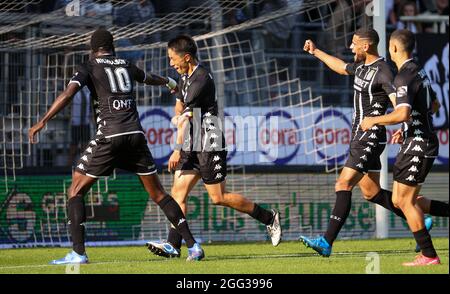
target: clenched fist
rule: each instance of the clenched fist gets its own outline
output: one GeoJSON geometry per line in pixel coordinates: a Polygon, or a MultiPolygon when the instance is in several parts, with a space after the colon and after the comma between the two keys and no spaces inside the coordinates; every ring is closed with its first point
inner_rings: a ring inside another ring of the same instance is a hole
{"type": "Polygon", "coordinates": [[[305,51],[306,51],[311,54],[314,54],[314,52],[316,48],[315,43],[314,45],[313,41],[308,39],[308,40],[305,41],[304,50],[305,51]]]}

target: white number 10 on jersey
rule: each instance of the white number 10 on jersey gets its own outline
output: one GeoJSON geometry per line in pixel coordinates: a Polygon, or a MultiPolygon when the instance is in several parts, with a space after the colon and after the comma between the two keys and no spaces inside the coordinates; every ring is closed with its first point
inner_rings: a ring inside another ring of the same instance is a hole
{"type": "Polygon", "coordinates": [[[119,90],[124,93],[128,93],[131,92],[131,88],[132,88],[131,82],[127,69],[122,67],[119,67],[114,70],[114,74],[110,67],[105,67],[104,69],[108,77],[109,82],[111,90],[112,93],[116,93],[118,92],[117,87],[118,84],[119,88],[119,90]],[[117,83],[116,82],[117,79],[117,83]]]}

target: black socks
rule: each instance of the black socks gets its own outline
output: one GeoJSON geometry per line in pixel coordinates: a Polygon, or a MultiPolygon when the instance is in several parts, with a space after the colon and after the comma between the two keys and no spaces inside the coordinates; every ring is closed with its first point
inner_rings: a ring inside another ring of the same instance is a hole
{"type": "Polygon", "coordinates": [[[401,209],[395,207],[392,201],[392,192],[387,190],[381,189],[380,190],[377,195],[376,195],[371,199],[367,200],[369,201],[376,204],[380,205],[385,208],[393,212],[398,216],[404,219],[406,219],[405,215],[404,214],[401,209]]]}
{"type": "Polygon", "coordinates": [[[169,231],[167,242],[171,243],[175,248],[180,249],[182,244],[182,237],[177,231],[175,228],[171,227],[169,231]]]}
{"type": "Polygon", "coordinates": [[[85,254],[85,228],[84,223],[86,220],[85,207],[84,200],[82,195],[77,195],[68,200],[68,205],[69,227],[73,244],[73,249],[77,254],[81,255],[85,254]]]}
{"type": "Polygon", "coordinates": [[[272,212],[261,207],[257,204],[255,202],[254,207],[254,208],[251,214],[249,214],[251,217],[266,225],[271,225],[273,221],[273,218],[274,216],[272,212]]]}
{"type": "Polygon", "coordinates": [[[337,191],[336,194],[336,200],[335,205],[332,212],[327,230],[324,237],[330,246],[337,237],[348,216],[350,212],[351,206],[351,199],[352,191],[337,191]]]}
{"type": "Polygon", "coordinates": [[[444,202],[433,200],[431,200],[430,205],[429,214],[435,216],[449,217],[449,204],[444,202]]]}
{"type": "Polygon", "coordinates": [[[170,196],[166,195],[158,204],[165,214],[168,219],[176,229],[186,242],[188,248],[192,247],[196,242],[192,235],[190,231],[185,217],[180,207],[176,201],[170,196]]]}
{"type": "Polygon", "coordinates": [[[431,237],[429,233],[426,229],[427,228],[423,228],[423,229],[416,232],[413,232],[414,237],[421,250],[423,255],[430,258],[433,258],[437,256],[437,254],[432,243],[431,237]]]}

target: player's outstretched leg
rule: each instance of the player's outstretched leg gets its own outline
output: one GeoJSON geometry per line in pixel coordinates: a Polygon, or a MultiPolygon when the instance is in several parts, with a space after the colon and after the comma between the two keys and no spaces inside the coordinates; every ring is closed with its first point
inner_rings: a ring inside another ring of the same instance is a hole
{"type": "Polygon", "coordinates": [[[196,242],[190,230],[186,219],[178,203],[169,195],[165,192],[156,173],[151,175],[139,176],[142,183],[152,199],[161,209],[171,223],[183,238],[186,242],[187,247],[193,252],[193,257],[187,260],[201,260],[205,256],[200,244],[196,242]]]}
{"type": "Polygon", "coordinates": [[[440,260],[434,247],[429,233],[425,228],[423,212],[414,205],[417,194],[420,189],[420,185],[412,186],[399,182],[399,176],[394,174],[393,203],[403,211],[407,219],[408,225],[410,228],[416,241],[420,245],[421,253],[411,262],[406,262],[402,264],[405,266],[420,266],[440,264],[440,260]]]}
{"type": "Polygon", "coordinates": [[[86,220],[85,211],[85,206],[83,196],[88,192],[92,185],[96,182],[96,178],[89,177],[78,172],[74,172],[71,186],[68,191],[69,197],[68,203],[69,227],[74,249],[64,257],[60,259],[53,260],[49,263],[54,265],[65,264],[71,264],[75,263],[82,264],[88,263],[88,257],[85,251],[85,228],[84,224],[86,220]]]}
{"type": "Polygon", "coordinates": [[[335,203],[328,225],[327,230],[324,235],[314,239],[311,239],[304,236],[300,236],[300,241],[308,247],[313,249],[322,256],[329,257],[332,251],[332,245],[346,221],[351,209],[352,188],[359,182],[363,175],[363,174],[353,169],[346,167],[344,167],[335,185],[336,197],[335,203]]]}
{"type": "Polygon", "coordinates": [[[225,186],[225,181],[213,184],[205,184],[205,187],[214,205],[219,205],[232,208],[240,212],[248,214],[253,218],[266,225],[267,231],[271,239],[272,245],[276,246],[281,242],[282,230],[280,223],[280,215],[279,211],[275,209],[269,210],[263,208],[257,204],[246,198],[243,195],[226,191],[225,186]]]}
{"type": "Polygon", "coordinates": [[[174,247],[171,243],[167,242],[150,241],[150,242],[145,243],[150,252],[154,253],[156,255],[168,258],[181,257],[180,250],[174,247]]]}
{"type": "Polygon", "coordinates": [[[323,236],[320,236],[316,238],[309,238],[301,235],[299,239],[306,247],[311,248],[324,257],[328,257],[331,255],[332,251],[332,247],[326,240],[323,236]]]}
{"type": "Polygon", "coordinates": [[[281,241],[282,232],[281,228],[280,219],[280,215],[279,211],[275,209],[271,209],[272,215],[273,213],[273,218],[272,223],[266,226],[266,229],[268,234],[271,239],[272,243],[273,246],[277,246],[281,241]]]}

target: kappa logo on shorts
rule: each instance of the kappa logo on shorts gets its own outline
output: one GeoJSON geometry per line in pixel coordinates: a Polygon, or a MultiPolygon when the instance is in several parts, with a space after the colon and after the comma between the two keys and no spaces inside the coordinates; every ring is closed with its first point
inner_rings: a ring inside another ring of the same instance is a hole
{"type": "Polygon", "coordinates": [[[223,177],[224,176],[220,173],[217,173],[216,177],[215,178],[215,179],[219,179],[223,177]]]}
{"type": "Polygon", "coordinates": [[[412,149],[413,151],[422,152],[423,152],[422,148],[418,145],[415,145],[412,149]]]}
{"type": "Polygon", "coordinates": [[[355,166],[361,169],[363,169],[363,164],[361,163],[359,163],[355,166]]]}
{"type": "Polygon", "coordinates": [[[383,108],[381,104],[377,102],[371,107],[376,108],[383,108]]]}
{"type": "Polygon", "coordinates": [[[370,153],[371,153],[371,148],[369,147],[367,147],[363,150],[370,153]]]}
{"type": "Polygon", "coordinates": [[[419,135],[423,134],[423,131],[419,130],[421,129],[417,129],[414,131],[414,135],[419,135]]]}
{"type": "Polygon", "coordinates": [[[216,162],[220,160],[220,157],[217,155],[215,155],[213,159],[214,162],[216,162]]]}
{"type": "Polygon", "coordinates": [[[419,157],[418,156],[415,156],[410,160],[411,162],[420,163],[419,157]]]}
{"type": "Polygon", "coordinates": [[[415,117],[413,116],[419,116],[420,114],[418,111],[414,110],[412,110],[411,115],[411,116],[415,117]]]}
{"type": "Polygon", "coordinates": [[[367,142],[367,144],[373,147],[374,145],[375,147],[375,143],[373,142],[367,142]]]}
{"type": "Polygon", "coordinates": [[[413,120],[412,125],[412,126],[416,126],[423,125],[421,124],[423,123],[418,120],[413,120]]]}
{"type": "Polygon", "coordinates": [[[218,170],[222,169],[222,166],[220,164],[216,164],[214,170],[218,170]]]}
{"type": "Polygon", "coordinates": [[[92,146],[97,146],[97,144],[95,140],[90,141],[90,144],[94,145],[92,146]]]}
{"type": "Polygon", "coordinates": [[[89,146],[86,150],[86,152],[91,153],[92,153],[92,148],[90,147],[89,146]]]}
{"type": "Polygon", "coordinates": [[[415,177],[413,175],[409,175],[406,179],[406,180],[411,182],[415,181],[415,177]]]}
{"type": "Polygon", "coordinates": [[[211,144],[211,148],[215,148],[219,146],[216,144],[218,143],[214,142],[211,144]]]}
{"type": "Polygon", "coordinates": [[[213,139],[219,138],[218,137],[218,135],[216,133],[212,133],[210,137],[213,139]]]}
{"type": "Polygon", "coordinates": [[[369,138],[373,139],[377,139],[377,137],[375,133],[371,133],[373,134],[369,135],[369,138]]]}
{"type": "Polygon", "coordinates": [[[362,160],[367,161],[367,157],[368,156],[364,155],[359,158],[364,159],[362,160]]]}
{"type": "Polygon", "coordinates": [[[418,137],[414,137],[413,140],[413,141],[424,142],[424,139],[422,137],[416,136],[418,137]]]}
{"type": "Polygon", "coordinates": [[[177,226],[178,224],[178,226],[186,221],[186,219],[185,218],[181,218],[178,222],[177,226]]]}
{"type": "Polygon", "coordinates": [[[416,166],[414,165],[412,165],[408,170],[408,171],[413,172],[418,172],[418,170],[416,166]]]}
{"type": "Polygon", "coordinates": [[[380,111],[376,110],[375,110],[371,112],[372,115],[376,115],[377,116],[381,115],[380,111]]]}
{"type": "Polygon", "coordinates": [[[81,163],[76,167],[82,170],[85,170],[84,165],[81,163]]]}
{"type": "Polygon", "coordinates": [[[378,130],[379,130],[379,129],[375,124],[372,128],[369,129],[375,131],[378,130]]]}
{"type": "Polygon", "coordinates": [[[86,162],[88,162],[88,159],[86,155],[85,155],[81,157],[81,161],[82,160],[86,162]]]}

